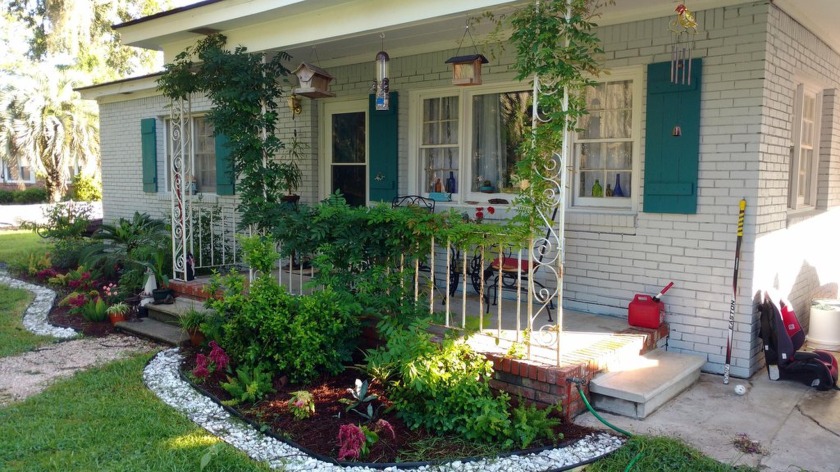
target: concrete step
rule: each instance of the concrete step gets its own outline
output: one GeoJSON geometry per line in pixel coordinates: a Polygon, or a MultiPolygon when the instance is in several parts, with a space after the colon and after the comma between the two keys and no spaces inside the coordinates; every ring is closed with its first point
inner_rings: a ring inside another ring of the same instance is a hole
{"type": "Polygon", "coordinates": [[[183,297],[177,297],[174,304],[151,304],[146,305],[149,311],[149,318],[179,327],[180,325],[179,320],[181,315],[185,313],[191,309],[195,309],[199,311],[208,311],[203,307],[203,302],[183,297]]]}
{"type": "Polygon", "coordinates": [[[623,362],[620,370],[607,372],[594,377],[590,384],[590,390],[593,407],[599,410],[639,419],[643,419],[665,403],[696,382],[699,377],[701,368],[706,362],[705,357],[683,354],[657,349],[639,357],[635,362],[623,362]]]}
{"type": "Polygon", "coordinates": [[[117,329],[124,332],[153,340],[174,346],[178,346],[185,342],[189,342],[189,336],[181,329],[170,324],[149,318],[142,318],[135,321],[130,321],[120,322],[115,325],[117,329]]]}

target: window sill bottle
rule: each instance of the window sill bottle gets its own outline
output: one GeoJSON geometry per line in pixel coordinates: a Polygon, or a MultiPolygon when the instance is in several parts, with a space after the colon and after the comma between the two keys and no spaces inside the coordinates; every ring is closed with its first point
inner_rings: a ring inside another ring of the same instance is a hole
{"type": "Polygon", "coordinates": [[[591,192],[593,197],[602,197],[603,195],[603,189],[598,179],[596,179],[594,184],[593,184],[591,192]]]}

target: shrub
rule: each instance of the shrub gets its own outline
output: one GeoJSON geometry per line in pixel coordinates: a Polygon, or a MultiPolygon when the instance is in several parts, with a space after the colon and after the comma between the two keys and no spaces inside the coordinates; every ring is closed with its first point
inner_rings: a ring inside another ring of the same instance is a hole
{"type": "Polygon", "coordinates": [[[311,417],[315,412],[315,408],[314,399],[311,393],[305,390],[294,391],[288,403],[288,407],[290,411],[297,420],[305,419],[311,417]]]}
{"type": "Polygon", "coordinates": [[[100,181],[92,176],[86,176],[81,174],[77,174],[72,178],[71,185],[71,191],[69,196],[71,200],[88,202],[93,201],[100,201],[102,198],[102,185],[100,181]]]}
{"type": "Polygon", "coordinates": [[[76,267],[79,263],[81,254],[90,243],[83,235],[89,225],[92,208],[89,204],[70,203],[58,203],[44,208],[43,212],[46,222],[42,224],[27,222],[21,225],[24,228],[34,230],[39,236],[55,241],[52,257],[52,262],[55,267],[64,269],[76,267]]]}
{"type": "Polygon", "coordinates": [[[0,189],[0,205],[8,204],[12,204],[14,201],[14,191],[8,190],[4,190],[0,189]]]}
{"type": "Polygon", "coordinates": [[[494,395],[489,385],[492,374],[492,364],[460,339],[448,338],[438,345],[426,330],[429,320],[422,320],[405,327],[391,329],[385,346],[367,353],[369,372],[384,372],[389,379],[386,383],[389,397],[401,418],[413,429],[420,427],[439,433],[455,433],[470,441],[494,442],[508,448],[514,445],[525,447],[538,437],[552,437],[552,428],[558,424],[557,420],[548,418],[550,411],[542,411],[522,405],[515,409],[512,416],[509,396],[503,393],[494,395]]]}
{"type": "Polygon", "coordinates": [[[215,312],[213,319],[208,320],[205,334],[210,338],[217,338],[220,344],[225,347],[236,364],[256,365],[265,363],[276,371],[286,373],[293,382],[306,382],[324,371],[334,374],[340,372],[354,349],[359,331],[359,307],[350,294],[337,292],[329,288],[304,296],[293,296],[280,286],[266,267],[267,261],[276,261],[276,255],[271,249],[274,243],[264,238],[253,238],[243,243],[247,263],[261,271],[260,275],[251,285],[246,295],[244,288],[244,277],[234,272],[224,277],[214,276],[210,286],[209,293],[222,292],[222,296],[207,303],[215,312]]]}
{"type": "Polygon", "coordinates": [[[107,304],[99,297],[88,300],[81,308],[82,315],[86,320],[96,322],[104,321],[107,317],[107,304]]]}
{"type": "Polygon", "coordinates": [[[38,187],[31,187],[24,190],[14,192],[13,199],[15,204],[35,204],[47,202],[49,200],[47,192],[44,188],[38,187]]]}
{"type": "Polygon", "coordinates": [[[268,274],[259,277],[251,285],[248,295],[243,293],[244,277],[232,274],[211,284],[211,294],[225,285],[223,298],[210,301],[209,305],[221,319],[217,330],[212,328],[212,320],[206,333],[208,337],[218,336],[220,344],[225,347],[236,364],[268,364],[277,372],[287,373],[293,382],[309,381],[323,371],[334,374],[340,372],[355,346],[359,328],[357,308],[352,299],[328,289],[299,297],[291,295],[268,274]]]}

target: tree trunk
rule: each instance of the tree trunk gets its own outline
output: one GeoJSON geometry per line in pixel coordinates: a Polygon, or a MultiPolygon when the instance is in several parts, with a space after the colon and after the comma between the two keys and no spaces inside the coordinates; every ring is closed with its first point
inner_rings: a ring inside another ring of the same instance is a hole
{"type": "Polygon", "coordinates": [[[54,169],[49,169],[45,175],[45,186],[49,197],[50,203],[55,203],[61,200],[62,196],[61,181],[61,172],[54,169]]]}

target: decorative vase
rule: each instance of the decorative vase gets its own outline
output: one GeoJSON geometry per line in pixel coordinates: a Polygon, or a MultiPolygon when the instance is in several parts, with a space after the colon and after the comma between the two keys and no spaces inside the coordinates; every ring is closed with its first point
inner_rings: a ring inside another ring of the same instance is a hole
{"type": "Polygon", "coordinates": [[[613,196],[616,197],[624,197],[624,194],[621,188],[620,181],[620,174],[616,174],[616,181],[615,186],[613,189],[613,196]]]}

